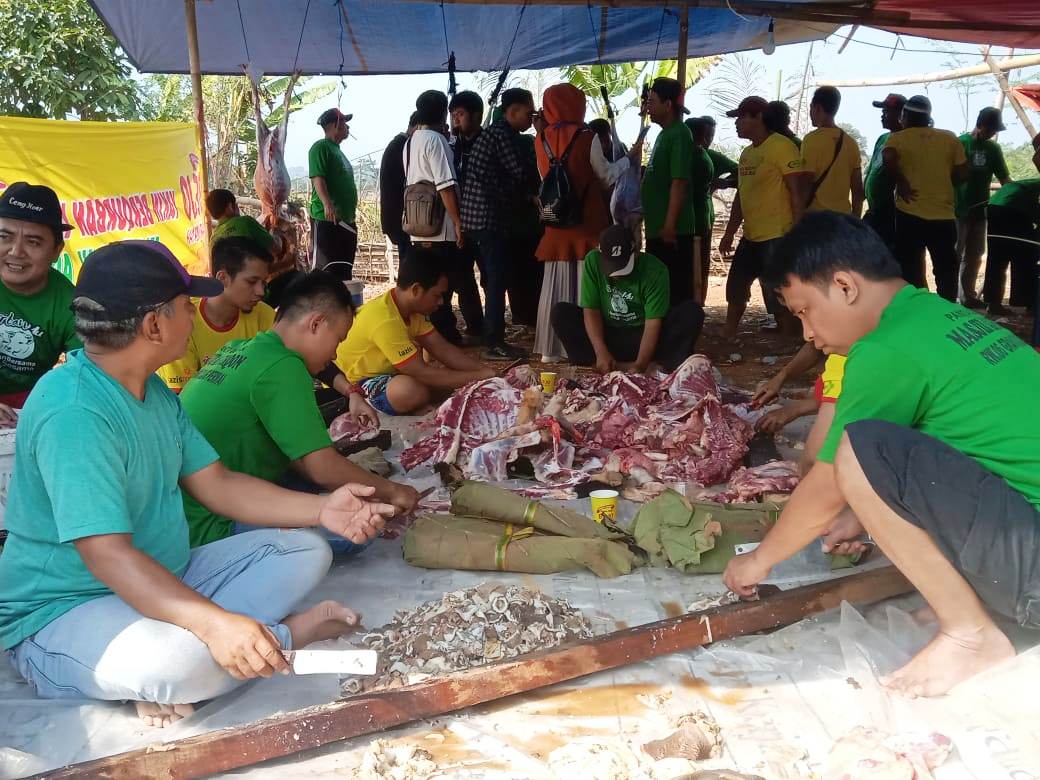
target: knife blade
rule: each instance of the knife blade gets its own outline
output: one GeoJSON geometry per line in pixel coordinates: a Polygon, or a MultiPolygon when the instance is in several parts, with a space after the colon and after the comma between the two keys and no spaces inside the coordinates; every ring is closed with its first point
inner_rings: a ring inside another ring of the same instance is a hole
{"type": "Polygon", "coordinates": [[[292,667],[295,674],[318,674],[325,673],[338,674],[371,675],[376,673],[379,655],[373,650],[298,650],[286,653],[286,657],[292,667]]]}

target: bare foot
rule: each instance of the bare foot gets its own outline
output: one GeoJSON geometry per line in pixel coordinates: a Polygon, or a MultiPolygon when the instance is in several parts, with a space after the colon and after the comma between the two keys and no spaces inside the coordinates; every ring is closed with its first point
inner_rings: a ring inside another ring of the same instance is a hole
{"type": "Polygon", "coordinates": [[[282,622],[291,630],[293,649],[300,649],[314,642],[336,638],[348,632],[360,624],[361,616],[345,606],[333,600],[329,600],[320,603],[305,611],[291,615],[282,622]]]}
{"type": "Polygon", "coordinates": [[[1015,652],[1008,638],[994,624],[979,628],[975,633],[955,635],[940,631],[931,642],[906,665],[892,674],[882,678],[881,682],[886,688],[910,698],[938,696],[945,693],[959,683],[1014,656],[1015,652]]]}
{"type": "Polygon", "coordinates": [[[137,701],[135,703],[137,714],[146,725],[161,728],[168,726],[175,722],[193,714],[195,707],[191,704],[159,704],[151,702],[137,701]]]}

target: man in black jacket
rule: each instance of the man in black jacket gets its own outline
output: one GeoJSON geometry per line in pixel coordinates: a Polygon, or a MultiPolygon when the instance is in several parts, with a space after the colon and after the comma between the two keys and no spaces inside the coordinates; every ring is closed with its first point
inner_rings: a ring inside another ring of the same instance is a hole
{"type": "Polygon", "coordinates": [[[380,209],[381,228],[383,232],[397,248],[400,260],[404,262],[411,247],[410,237],[402,230],[402,221],[405,180],[403,161],[403,151],[406,143],[418,124],[418,112],[413,112],[410,117],[407,131],[396,135],[388,144],[382,157],[379,170],[380,209]]]}

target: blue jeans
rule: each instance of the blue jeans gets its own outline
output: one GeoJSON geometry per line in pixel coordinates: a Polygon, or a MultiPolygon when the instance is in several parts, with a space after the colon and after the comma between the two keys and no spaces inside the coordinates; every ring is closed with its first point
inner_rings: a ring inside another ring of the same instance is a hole
{"type": "MultiPolygon", "coordinates": [[[[334,534],[323,527],[319,526],[312,530],[322,537],[328,543],[334,554],[339,554],[347,556],[361,552],[375,540],[370,540],[360,545],[334,534]]],[[[315,494],[326,492],[321,486],[290,470],[283,475],[277,484],[291,490],[315,494]]],[[[232,534],[241,534],[265,529],[265,527],[236,522],[232,527],[232,534]]]]}
{"type": "Polygon", "coordinates": [[[504,342],[505,326],[505,299],[508,280],[508,252],[505,232],[490,230],[477,230],[467,235],[476,242],[480,257],[480,268],[485,291],[485,302],[483,326],[485,345],[493,345],[504,342]]]}
{"type": "MultiPolygon", "coordinates": [[[[192,633],[174,624],[145,617],[116,595],[103,596],[74,607],[7,652],[16,668],[42,698],[75,698],[146,701],[168,704],[193,703],[217,697],[242,684],[216,663],[205,644],[192,633]]],[[[180,580],[227,611],[248,615],[269,627],[285,650],[292,649],[292,636],[282,621],[324,577],[332,562],[330,546],[318,535],[308,530],[268,530],[234,536],[195,548],[180,580]]]]}

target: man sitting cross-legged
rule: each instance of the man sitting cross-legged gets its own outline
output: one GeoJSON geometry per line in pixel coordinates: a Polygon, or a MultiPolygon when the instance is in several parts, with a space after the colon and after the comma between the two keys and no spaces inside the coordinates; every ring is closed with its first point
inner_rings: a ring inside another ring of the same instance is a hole
{"type": "MultiPolygon", "coordinates": [[[[186,386],[180,397],[186,414],[215,449],[226,467],[262,479],[295,486],[300,477],[313,492],[335,489],[349,482],[375,487],[374,496],[405,513],[413,510],[419,497],[414,488],[377,477],[336,452],[313,393],[312,373],[329,363],[353,323],[353,307],[349,292],[341,281],[321,270],[299,277],[286,290],[272,330],[226,344],[186,386]]],[[[185,506],[193,547],[232,535],[235,526],[231,518],[209,509],[188,495],[185,506]]],[[[332,544],[335,552],[357,550],[349,541],[335,540],[332,544]]]]}
{"type": "Polygon", "coordinates": [[[74,292],[75,327],[85,346],[41,379],[21,414],[14,474],[4,520],[10,533],[0,560],[0,641],[17,669],[41,697],[136,701],[139,714],[150,723],[163,726],[192,712],[192,704],[229,692],[243,680],[289,670],[283,652],[342,634],[358,623],[357,614],[331,600],[301,612],[293,611],[326,574],[332,558],[328,543],[312,531],[283,529],[320,526],[360,544],[376,535],[394,507],[369,501],[373,487],[349,484],[327,497],[298,493],[227,469],[187,417],[176,397],[153,372],[184,351],[196,312],[189,296],[209,296],[221,291],[215,280],[189,276],[165,247],[152,241],[122,241],[99,249],[85,261],[74,292]],[[216,513],[269,527],[190,550],[181,489],[216,513]]]}
{"type": "Polygon", "coordinates": [[[655,360],[667,371],[672,371],[693,352],[704,321],[704,313],[699,303],[686,299],[669,308],[670,282],[668,268],[654,255],[639,252],[630,230],[622,225],[612,225],[600,235],[600,247],[589,252],[583,263],[580,306],[566,302],[557,303],[551,314],[552,325],[564,346],[570,361],[580,365],[594,364],[601,372],[610,372],[623,365],[638,373],[644,372],[655,360]]]}
{"type": "Polygon", "coordinates": [[[453,345],[436,332],[428,317],[439,308],[448,288],[447,272],[437,253],[417,247],[400,266],[396,286],[380,297],[364,304],[359,310],[354,325],[338,350],[336,363],[351,382],[359,383],[373,406],[381,412],[391,415],[405,415],[426,407],[430,400],[474,381],[493,377],[495,373],[453,345]],[[424,350],[443,365],[435,366],[427,362],[423,354],[424,350]]]}
{"type": "Polygon", "coordinates": [[[884,681],[889,688],[913,696],[934,696],[1013,655],[1013,647],[988,614],[988,610],[1033,628],[1040,627],[1040,419],[1031,413],[1040,381],[1040,356],[1011,332],[967,309],[901,280],[901,269],[876,232],[848,214],[808,214],[785,239],[775,257],[771,282],[803,326],[805,338],[826,354],[847,354],[843,385],[832,426],[812,468],[793,493],[775,527],[753,552],[732,559],[723,577],[728,587],[747,596],[775,565],[825,533],[830,547],[865,530],[924,597],[940,621],[937,637],[911,661],[884,681]]]}

